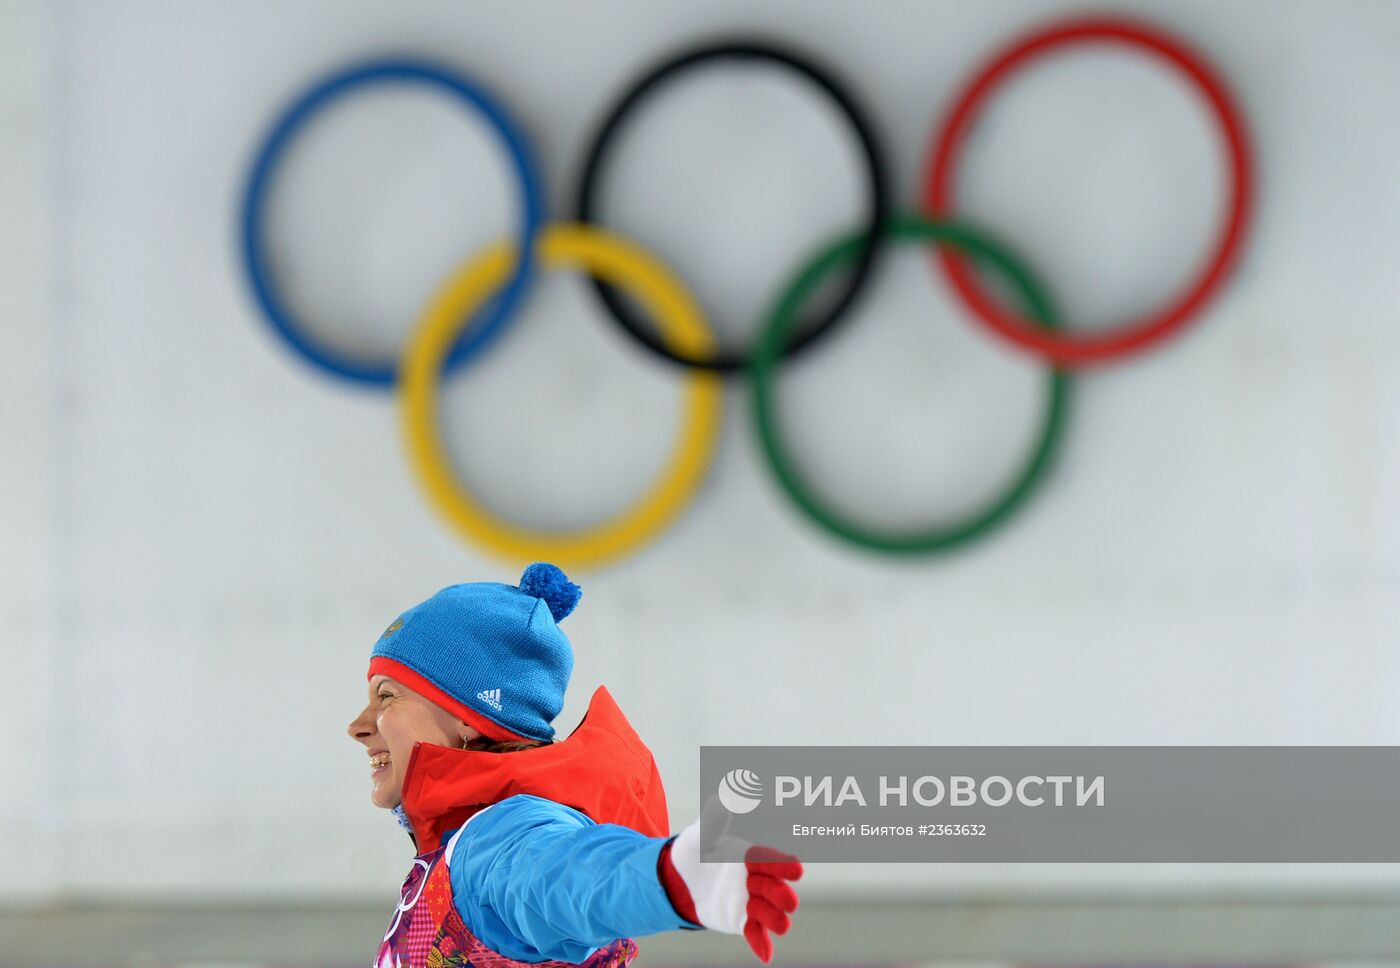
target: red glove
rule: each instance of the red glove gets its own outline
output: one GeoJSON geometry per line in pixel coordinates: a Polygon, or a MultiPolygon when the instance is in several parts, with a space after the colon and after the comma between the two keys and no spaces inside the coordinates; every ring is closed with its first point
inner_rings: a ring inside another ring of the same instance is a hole
{"type": "Polygon", "coordinates": [[[743,934],[754,953],[765,965],[773,959],[773,944],[768,932],[783,935],[792,925],[788,914],[798,909],[798,895],[789,883],[802,877],[802,865],[795,856],[765,846],[751,845],[744,851],[745,862],[699,862],[699,819],[663,846],[658,862],[659,877],[676,912],[686,920],[724,933],[743,934]]]}

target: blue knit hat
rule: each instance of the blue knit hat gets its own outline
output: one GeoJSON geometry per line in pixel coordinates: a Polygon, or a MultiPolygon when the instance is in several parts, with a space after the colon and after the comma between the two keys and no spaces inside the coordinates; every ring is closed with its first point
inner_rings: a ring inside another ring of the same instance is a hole
{"type": "Polygon", "coordinates": [[[451,585],[400,615],[383,633],[372,651],[368,675],[386,674],[453,713],[477,731],[497,741],[554,739],[553,721],[561,711],[573,664],[572,647],[557,624],[574,610],[582,591],[557,567],[546,562],[528,565],[518,586],[487,582],[451,585]]]}

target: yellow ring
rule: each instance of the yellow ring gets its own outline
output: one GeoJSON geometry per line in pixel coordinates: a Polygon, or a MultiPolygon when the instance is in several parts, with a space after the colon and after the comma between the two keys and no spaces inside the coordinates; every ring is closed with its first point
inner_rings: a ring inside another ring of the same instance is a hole
{"type": "MultiPolygon", "coordinates": [[[[496,553],[515,560],[545,560],[576,568],[598,564],[644,545],[673,520],[700,485],[713,458],[721,421],[722,380],[709,371],[690,370],[684,378],[681,434],[669,462],[649,491],[635,504],[596,526],[561,533],[523,528],[494,517],[465,488],[452,471],[438,427],[438,391],[445,355],[475,311],[508,277],[515,260],[514,244],[502,240],[460,266],[423,313],[402,360],[399,381],[401,424],[411,463],[432,505],[460,534],[496,553]]],[[[633,244],[607,231],[581,224],[554,224],[541,230],[536,251],[543,267],[579,266],[604,282],[629,290],[648,309],[668,344],[686,356],[701,357],[712,349],[714,340],[698,307],[677,278],[657,260],[633,244]]]]}

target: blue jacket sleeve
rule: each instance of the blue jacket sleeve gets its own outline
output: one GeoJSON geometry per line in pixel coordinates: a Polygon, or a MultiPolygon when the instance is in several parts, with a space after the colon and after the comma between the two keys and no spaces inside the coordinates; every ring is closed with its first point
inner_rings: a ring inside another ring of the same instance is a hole
{"type": "Polygon", "coordinates": [[[467,927],[490,948],[512,959],[530,962],[557,960],[579,963],[615,939],[695,926],[677,915],[657,875],[658,855],[669,837],[648,837],[620,824],[598,824],[577,810],[537,796],[522,794],[507,798],[475,815],[456,835],[447,859],[455,903],[467,927]]]}

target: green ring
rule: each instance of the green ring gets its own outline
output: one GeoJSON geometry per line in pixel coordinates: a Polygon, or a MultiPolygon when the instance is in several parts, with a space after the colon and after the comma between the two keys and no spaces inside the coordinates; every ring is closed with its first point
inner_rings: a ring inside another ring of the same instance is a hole
{"type": "MultiPolygon", "coordinates": [[[[999,496],[961,522],[912,533],[889,533],[855,524],[825,504],[800,476],[779,435],[774,403],[774,369],[792,332],[798,307],[828,272],[856,258],[864,233],[858,232],[841,238],[813,258],[788,287],[769,316],[749,365],[755,421],[765,454],[782,487],[804,513],[837,537],[876,551],[907,554],[946,551],[987,534],[1010,515],[1043,480],[1052,455],[1061,440],[1071,381],[1068,370],[1052,366],[1047,384],[1048,404],[1040,439],[1019,477],[999,496]]],[[[902,241],[932,241],[957,248],[1004,272],[1022,296],[1032,318],[1047,330],[1060,328],[1047,295],[1018,261],[981,233],[963,224],[908,215],[891,219],[882,230],[886,238],[902,241]]]]}

